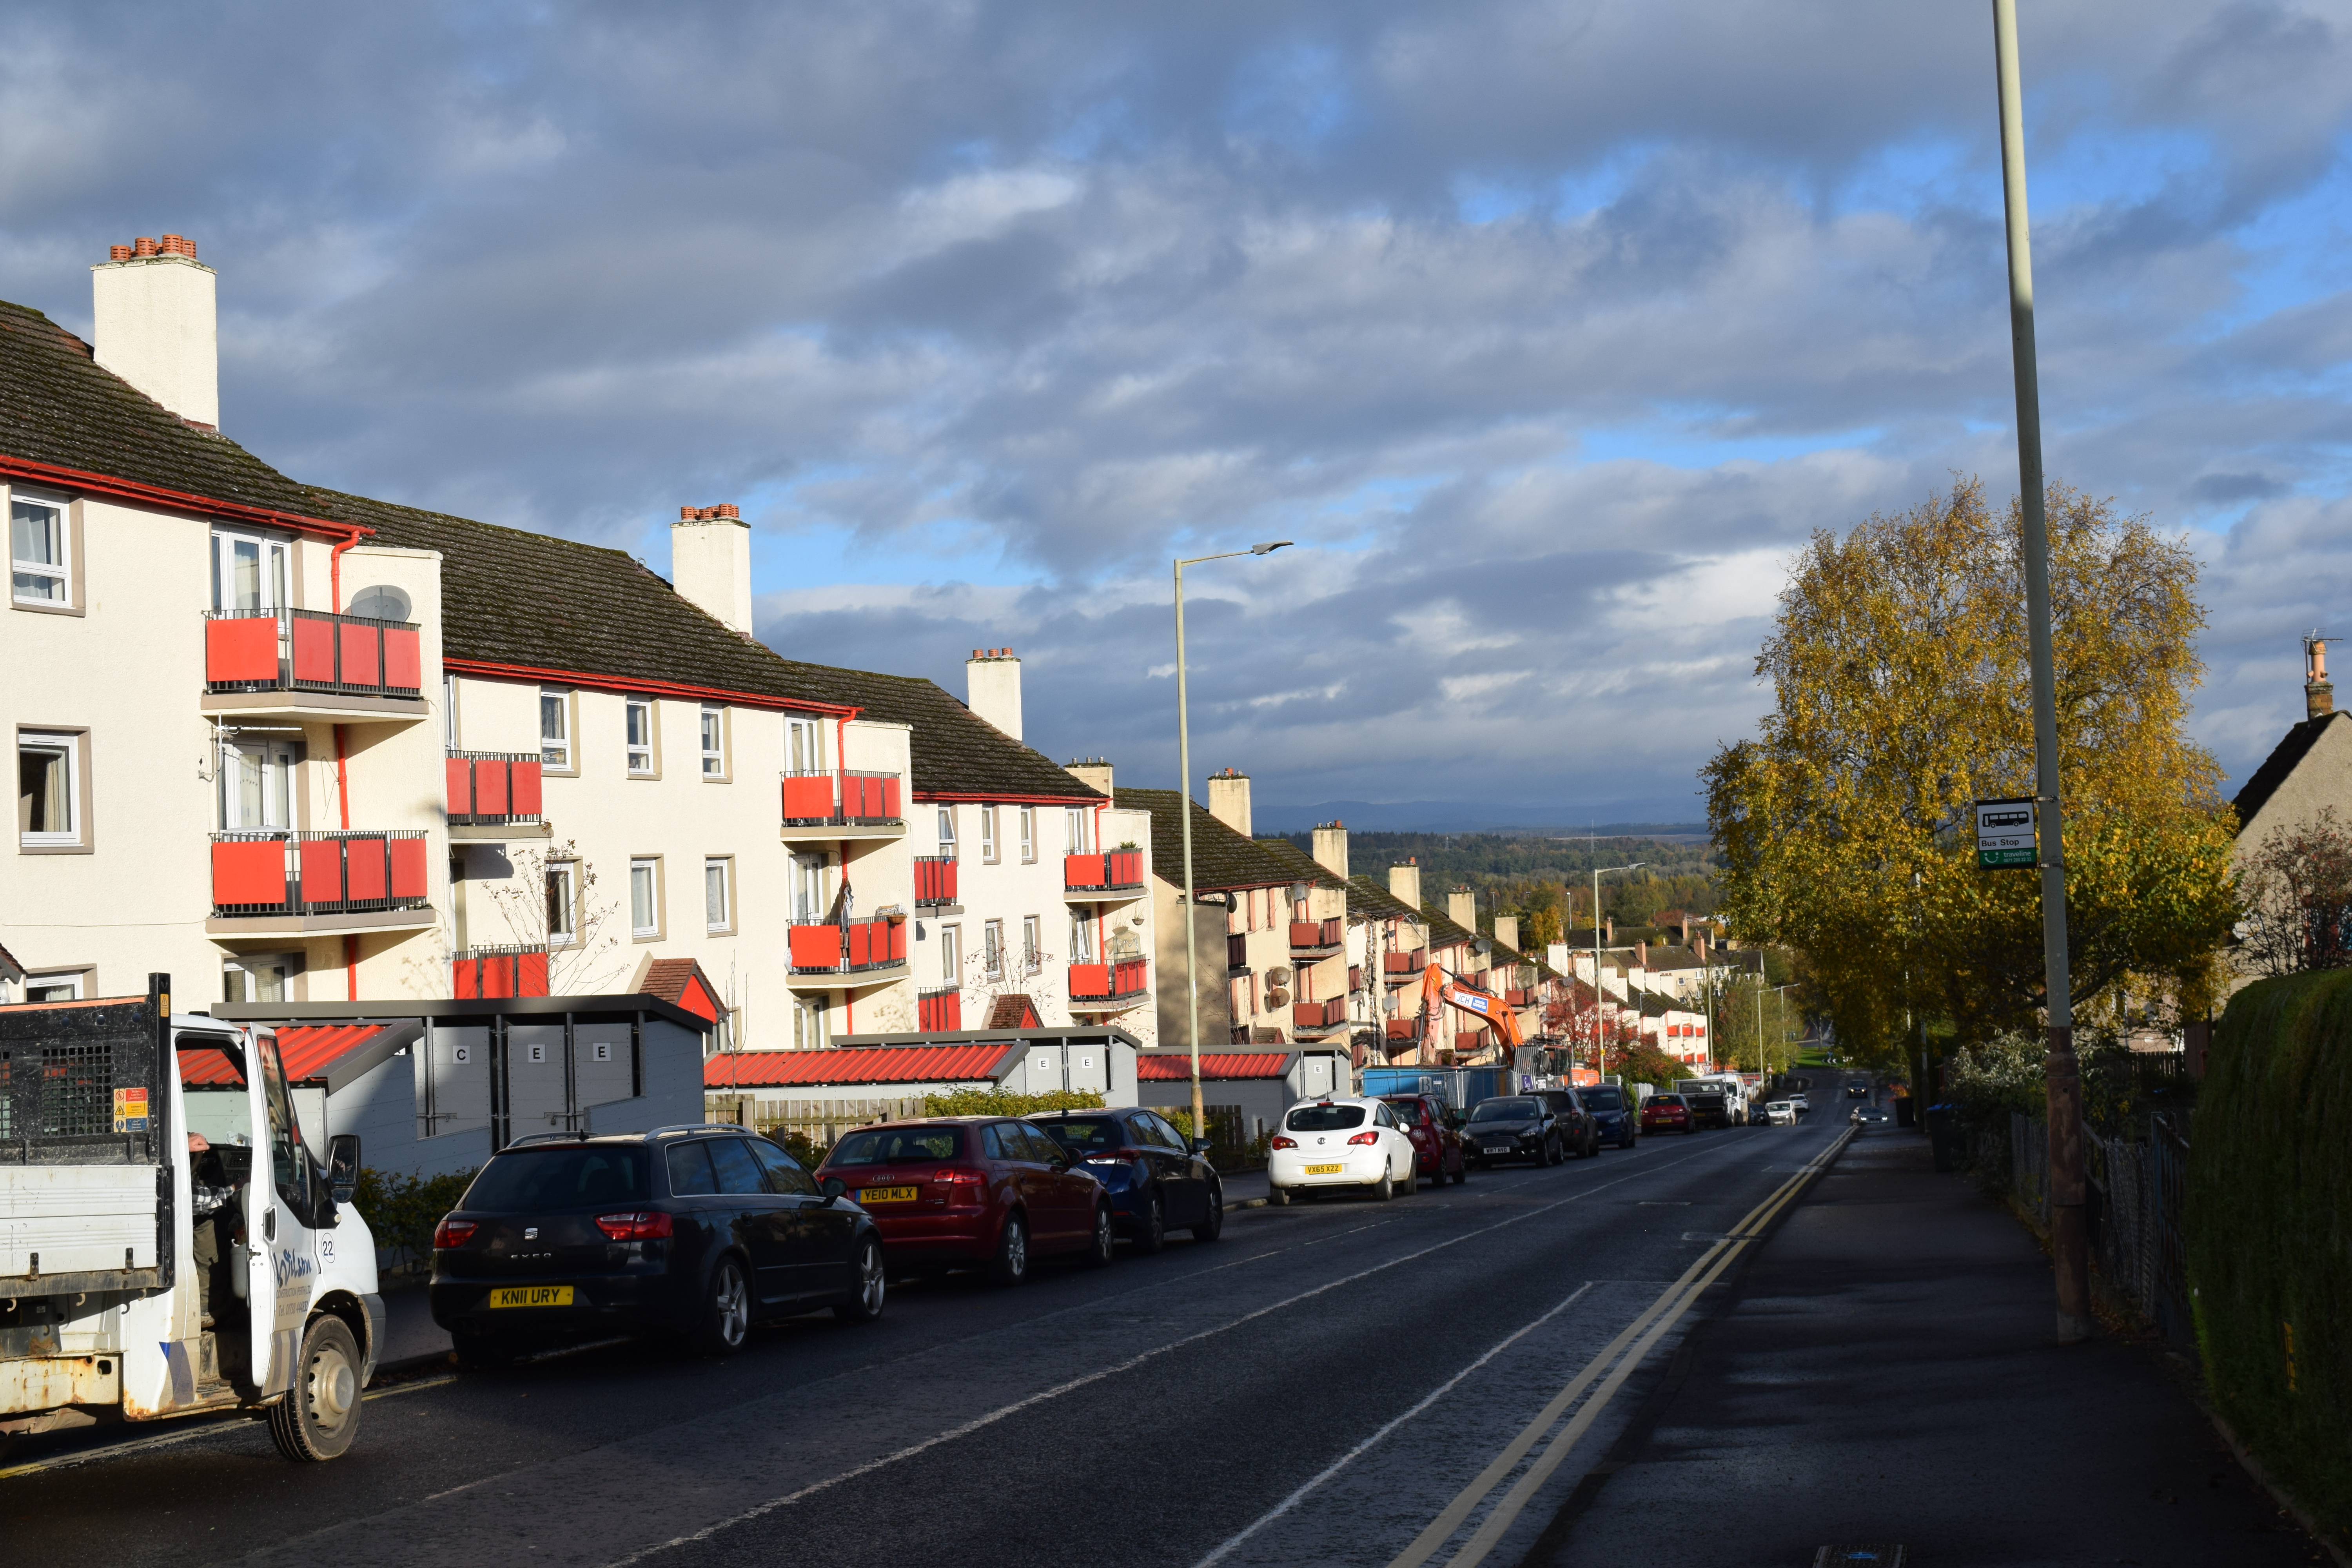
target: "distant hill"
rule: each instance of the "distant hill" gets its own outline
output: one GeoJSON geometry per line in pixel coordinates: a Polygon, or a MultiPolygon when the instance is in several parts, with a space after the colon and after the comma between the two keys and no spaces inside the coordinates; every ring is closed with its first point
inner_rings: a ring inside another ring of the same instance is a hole
{"type": "Polygon", "coordinates": [[[1382,802],[1327,801],[1309,804],[1265,803],[1254,808],[1255,826],[1258,832],[1291,833],[1308,829],[1318,823],[1339,819],[1351,829],[1415,833],[1623,837],[1705,840],[1708,835],[1704,822],[1669,819],[1656,813],[1657,802],[1611,802],[1598,806],[1572,807],[1453,801],[1382,802]]]}

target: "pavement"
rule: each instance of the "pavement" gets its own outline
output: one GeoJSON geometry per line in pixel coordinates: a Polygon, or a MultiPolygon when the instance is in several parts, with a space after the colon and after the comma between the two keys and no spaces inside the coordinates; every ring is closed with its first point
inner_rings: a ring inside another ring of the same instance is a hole
{"type": "Polygon", "coordinates": [[[1823,1544],[1902,1545],[1909,1565],[2177,1564],[2200,1568],[2309,1563],[2326,1558],[2233,1458],[2188,1392],[2184,1363],[2153,1342],[2107,1337],[2067,1347],[2054,1342],[2053,1271],[2029,1232],[1961,1176],[1935,1174],[1924,1136],[1893,1129],[1857,1139],[1761,1249],[1722,1309],[1685,1340],[1643,1409],[1563,1510],[1530,1563],[1564,1565],[1807,1563],[1823,1544]]]}

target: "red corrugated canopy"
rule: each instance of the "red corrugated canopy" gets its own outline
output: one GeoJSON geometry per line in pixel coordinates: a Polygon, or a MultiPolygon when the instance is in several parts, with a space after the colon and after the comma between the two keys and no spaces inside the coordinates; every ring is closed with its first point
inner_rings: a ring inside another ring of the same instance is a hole
{"type": "MultiPolygon", "coordinates": [[[[1289,1057],[1286,1052],[1243,1053],[1233,1052],[1203,1053],[1201,1058],[1201,1076],[1203,1080],[1281,1078],[1289,1057]]],[[[1140,1081],[1191,1080],[1191,1056],[1185,1055],[1139,1056],[1136,1071],[1140,1081]]]]}
{"type": "MultiPolygon", "coordinates": [[[[382,1032],[384,1026],[373,1024],[281,1026],[275,1029],[282,1068],[289,1082],[298,1083],[322,1077],[331,1065],[382,1032]]],[[[184,1084],[235,1084],[243,1080],[222,1053],[213,1050],[180,1052],[184,1084]]]]}
{"type": "Polygon", "coordinates": [[[705,1059],[705,1088],[718,1089],[760,1087],[949,1081],[990,1079],[1007,1056],[1023,1048],[1017,1041],[954,1046],[727,1052],[705,1059]]]}

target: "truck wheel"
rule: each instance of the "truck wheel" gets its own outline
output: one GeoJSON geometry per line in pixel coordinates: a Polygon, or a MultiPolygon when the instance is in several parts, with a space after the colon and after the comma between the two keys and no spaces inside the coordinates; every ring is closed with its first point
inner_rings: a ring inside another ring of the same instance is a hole
{"type": "Polygon", "coordinates": [[[284,1458],[298,1462],[322,1462],[345,1452],[358,1430],[361,1405],[359,1382],[360,1354],[349,1327],[338,1317],[323,1313],[313,1319],[304,1332],[293,1385],[270,1407],[268,1419],[272,1438],[284,1458]]]}

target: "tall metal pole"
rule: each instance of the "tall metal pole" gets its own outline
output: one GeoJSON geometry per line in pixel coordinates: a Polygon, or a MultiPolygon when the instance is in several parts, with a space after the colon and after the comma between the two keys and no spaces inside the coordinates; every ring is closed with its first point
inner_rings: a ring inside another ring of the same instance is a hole
{"type": "Polygon", "coordinates": [[[2055,707],[2048,539],[2040,424],[2032,273],[2014,0],[1992,0],[2003,177],[2033,721],[2046,985],[2048,1173],[2057,1336],[2062,1343],[2090,1338],[2094,1326],[2089,1294],[2085,1175],[2079,1068],[2072,1040],[2070,974],[2055,707]]]}
{"type": "Polygon", "coordinates": [[[1194,901],[1194,874],[1191,810],[1189,748],[1189,717],[1182,591],[1182,570],[1185,561],[1174,562],[1174,608],[1179,701],[1180,760],[1180,810],[1183,868],[1183,906],[1191,1062],[1192,1137],[1197,1141],[1207,1137],[1201,1078],[1201,1053],[1196,939],[1197,912],[1194,901]]]}

